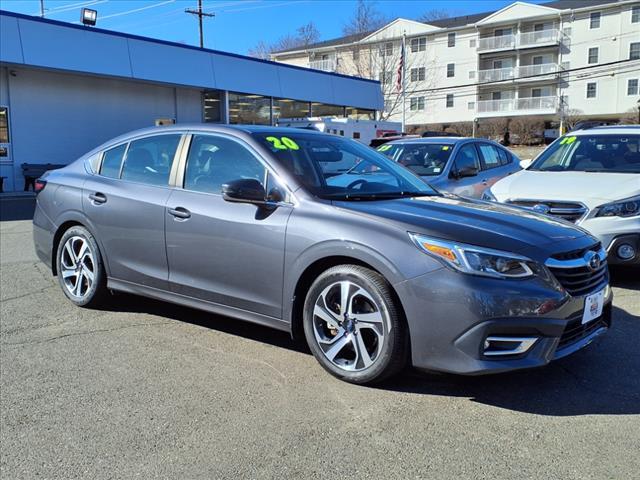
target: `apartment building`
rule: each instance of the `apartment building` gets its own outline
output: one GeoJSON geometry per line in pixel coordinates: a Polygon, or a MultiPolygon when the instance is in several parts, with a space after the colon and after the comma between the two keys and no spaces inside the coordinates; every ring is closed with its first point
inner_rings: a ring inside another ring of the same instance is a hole
{"type": "Polygon", "coordinates": [[[380,79],[386,107],[379,115],[384,119],[401,121],[404,102],[398,88],[397,73],[403,36],[406,46],[404,87],[407,130],[423,128],[481,124],[485,119],[530,118],[545,122],[545,128],[552,129],[573,118],[615,120],[635,115],[640,101],[640,2],[636,0],[559,0],[540,4],[515,2],[498,11],[432,21],[425,23],[399,18],[376,31],[322,42],[302,48],[273,53],[273,60],[310,68],[380,79]]]}

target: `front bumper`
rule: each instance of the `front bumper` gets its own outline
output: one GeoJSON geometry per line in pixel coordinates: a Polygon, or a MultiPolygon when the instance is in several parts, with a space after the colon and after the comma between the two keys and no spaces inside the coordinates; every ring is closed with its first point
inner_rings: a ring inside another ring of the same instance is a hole
{"type": "Polygon", "coordinates": [[[640,266],[640,217],[636,216],[631,218],[611,217],[591,217],[582,221],[579,225],[587,230],[599,239],[608,254],[607,261],[609,265],[621,265],[640,266]],[[631,245],[635,250],[635,256],[629,259],[624,259],[617,255],[617,248],[624,243],[631,245]]]}
{"type": "MultiPolygon", "coordinates": [[[[602,315],[583,326],[581,322],[586,296],[572,297],[560,287],[552,287],[541,279],[515,281],[486,278],[462,274],[445,269],[394,285],[402,302],[409,325],[413,367],[423,369],[470,375],[494,373],[546,365],[553,360],[570,354],[582,348],[607,331],[611,324],[611,291],[608,287],[602,315]],[[498,357],[484,355],[485,339],[496,335],[514,337],[537,337],[536,341],[531,348],[520,354],[498,357]]],[[[604,282],[590,293],[606,288],[604,282]]]]}

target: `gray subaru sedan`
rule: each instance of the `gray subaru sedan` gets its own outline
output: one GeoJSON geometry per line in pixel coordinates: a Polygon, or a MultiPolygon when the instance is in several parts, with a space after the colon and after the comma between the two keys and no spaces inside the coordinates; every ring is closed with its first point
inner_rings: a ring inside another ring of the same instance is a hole
{"type": "Polygon", "coordinates": [[[467,374],[489,373],[539,366],[578,350],[609,329],[611,322],[611,293],[604,249],[592,235],[568,223],[517,208],[438,193],[409,169],[352,140],[311,131],[251,126],[176,125],[138,131],[109,141],[66,167],[48,173],[37,181],[37,206],[34,218],[34,237],[38,255],[58,278],[63,292],[77,306],[92,307],[109,301],[117,308],[118,297],[108,291],[121,291],[155,298],[281,329],[305,340],[321,365],[336,377],[359,384],[380,381],[410,364],[417,368],[467,374]]]}

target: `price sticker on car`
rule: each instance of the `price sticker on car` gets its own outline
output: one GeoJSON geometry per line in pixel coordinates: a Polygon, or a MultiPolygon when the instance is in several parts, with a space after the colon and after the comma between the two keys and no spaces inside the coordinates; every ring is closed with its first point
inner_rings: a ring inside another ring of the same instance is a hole
{"type": "Polygon", "coordinates": [[[604,302],[604,289],[586,297],[582,321],[582,325],[588,323],[601,316],[602,314],[604,302]]]}

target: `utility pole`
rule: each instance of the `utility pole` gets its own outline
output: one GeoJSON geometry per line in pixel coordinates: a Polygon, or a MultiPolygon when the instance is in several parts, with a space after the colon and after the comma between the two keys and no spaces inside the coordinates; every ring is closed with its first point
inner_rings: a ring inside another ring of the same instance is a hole
{"type": "Polygon", "coordinates": [[[44,18],[45,15],[44,0],[40,0],[40,17],[44,18]]]}
{"type": "Polygon", "coordinates": [[[199,29],[200,47],[204,49],[203,28],[203,17],[215,17],[215,14],[211,13],[206,13],[202,11],[202,0],[198,0],[198,10],[189,9],[185,9],[185,13],[193,14],[198,16],[199,25],[199,29]]]}

